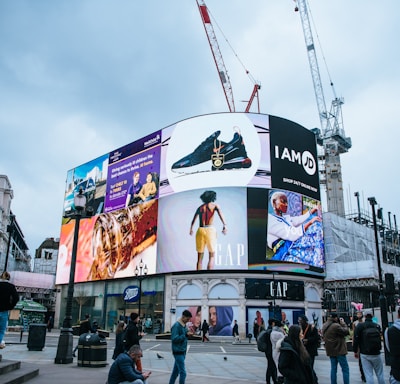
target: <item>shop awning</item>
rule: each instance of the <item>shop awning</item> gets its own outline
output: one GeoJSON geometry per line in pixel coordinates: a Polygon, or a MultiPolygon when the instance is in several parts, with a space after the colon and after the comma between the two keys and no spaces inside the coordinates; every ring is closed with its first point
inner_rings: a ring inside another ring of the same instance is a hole
{"type": "Polygon", "coordinates": [[[17,309],[22,310],[28,312],[47,312],[47,308],[40,304],[32,300],[20,300],[16,305],[14,309],[17,309]]]}

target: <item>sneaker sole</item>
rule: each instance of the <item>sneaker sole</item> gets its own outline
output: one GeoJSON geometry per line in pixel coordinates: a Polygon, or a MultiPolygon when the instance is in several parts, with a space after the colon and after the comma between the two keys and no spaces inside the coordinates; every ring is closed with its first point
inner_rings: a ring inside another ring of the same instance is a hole
{"type": "Polygon", "coordinates": [[[211,167],[211,160],[189,167],[179,168],[171,168],[171,171],[175,173],[184,174],[190,174],[204,172],[210,171],[211,167]]]}

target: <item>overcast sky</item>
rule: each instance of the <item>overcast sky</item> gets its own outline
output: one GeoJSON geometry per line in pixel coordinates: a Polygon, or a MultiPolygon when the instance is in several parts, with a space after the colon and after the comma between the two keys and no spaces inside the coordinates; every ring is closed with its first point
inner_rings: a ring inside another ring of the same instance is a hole
{"type": "MultiPolygon", "coordinates": [[[[229,111],[227,106],[195,0],[34,0],[2,0],[0,4],[0,173],[8,176],[14,192],[12,207],[32,255],[46,237],[59,238],[66,176],[68,170],[180,120],[196,115],[229,111]]],[[[346,211],[356,210],[355,190],[360,192],[362,208],[369,210],[367,198],[374,195],[385,213],[400,215],[398,170],[400,133],[397,114],[400,108],[400,52],[398,40],[400,33],[398,0],[369,1],[353,0],[309,0],[311,14],[316,26],[314,34],[327,108],[334,97],[327,75],[325,60],[338,97],[344,97],[343,114],[344,128],[354,145],[342,158],[346,211]]],[[[295,3],[291,0],[206,0],[207,5],[223,33],[214,25],[232,84],[237,110],[242,112],[254,86],[225,40],[225,36],[244,65],[262,85],[260,96],[261,112],[286,118],[309,128],[320,126],[299,13],[294,12],[295,3]]]]}

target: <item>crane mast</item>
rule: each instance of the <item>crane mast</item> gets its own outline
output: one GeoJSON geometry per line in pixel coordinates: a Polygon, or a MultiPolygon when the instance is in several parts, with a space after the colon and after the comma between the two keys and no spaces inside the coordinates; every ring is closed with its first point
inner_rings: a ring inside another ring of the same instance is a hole
{"type": "Polygon", "coordinates": [[[352,146],[351,139],[345,136],[343,125],[342,112],[341,107],[344,102],[342,98],[338,98],[335,96],[332,102],[330,111],[327,110],[324,95],[316,53],[313,38],[309,15],[307,7],[307,0],[297,0],[298,5],[295,9],[300,14],[309,63],[319,115],[321,127],[321,129],[316,132],[318,144],[322,144],[323,152],[319,157],[320,162],[321,184],[325,184],[326,190],[328,211],[344,217],[345,213],[344,204],[344,200],[340,154],[347,152],[352,146]]]}
{"type": "Polygon", "coordinates": [[[218,43],[208,10],[203,0],[196,0],[202,19],[214,60],[217,68],[220,81],[223,88],[228,106],[230,112],[235,112],[235,107],[232,88],[230,80],[224,62],[218,43]]]}
{"type": "MultiPolygon", "coordinates": [[[[217,69],[220,81],[223,88],[228,107],[230,112],[235,112],[235,106],[232,88],[230,80],[217,39],[211,20],[210,14],[204,0],[196,0],[198,7],[209,43],[217,69]]],[[[260,113],[259,96],[259,92],[261,85],[253,79],[248,70],[246,70],[246,73],[250,78],[254,84],[252,93],[246,107],[245,112],[249,112],[255,97],[257,100],[257,105],[258,113],[260,113]]]]}

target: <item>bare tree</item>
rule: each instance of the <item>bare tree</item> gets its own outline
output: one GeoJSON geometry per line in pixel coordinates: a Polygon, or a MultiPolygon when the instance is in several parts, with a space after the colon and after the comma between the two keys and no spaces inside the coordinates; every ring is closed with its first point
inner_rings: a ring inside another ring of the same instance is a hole
{"type": "Polygon", "coordinates": [[[88,296],[88,292],[86,291],[82,288],[75,290],[76,294],[75,296],[74,294],[74,299],[76,300],[79,305],[79,309],[78,320],[82,319],[81,318],[82,306],[91,298],[88,296]]]}

